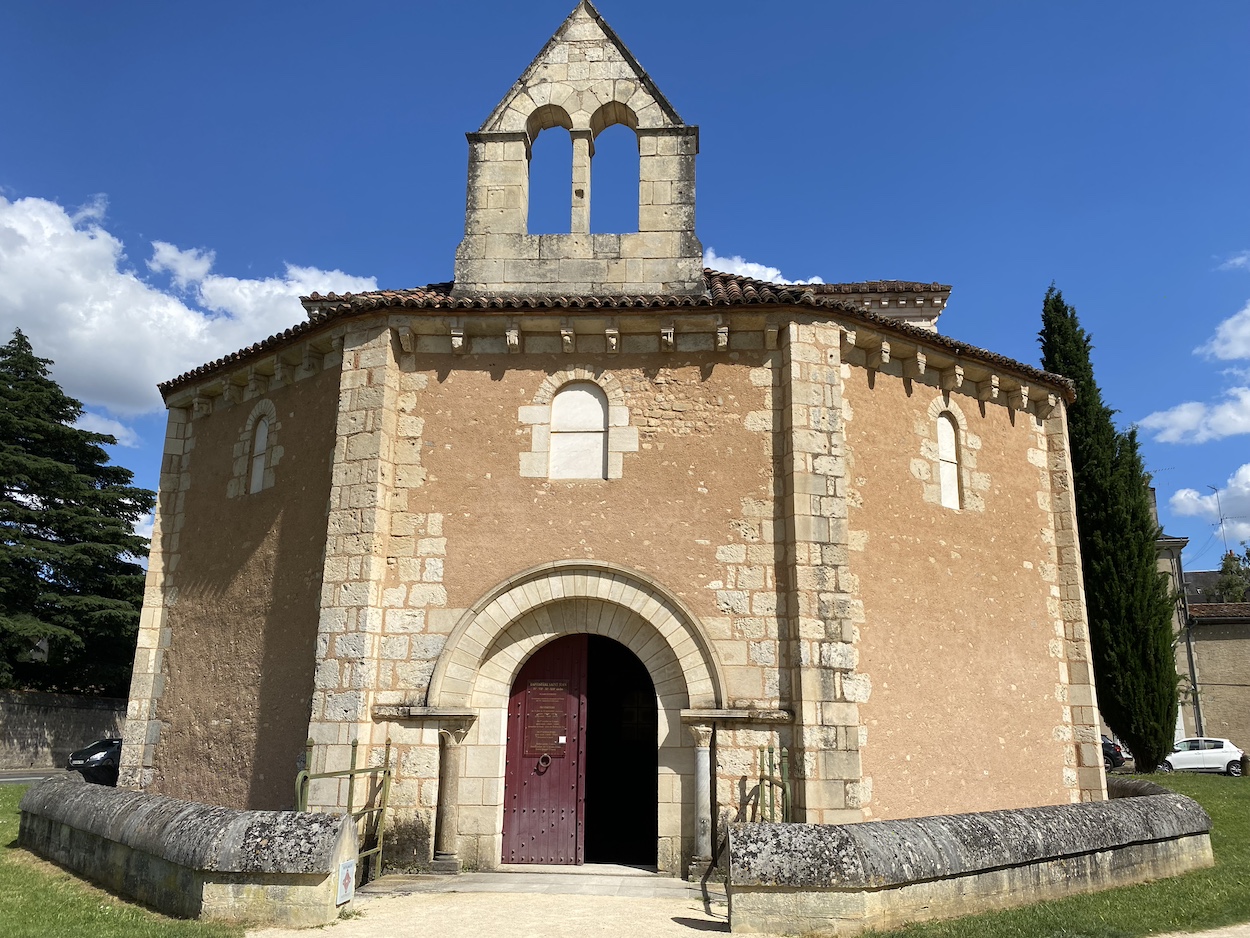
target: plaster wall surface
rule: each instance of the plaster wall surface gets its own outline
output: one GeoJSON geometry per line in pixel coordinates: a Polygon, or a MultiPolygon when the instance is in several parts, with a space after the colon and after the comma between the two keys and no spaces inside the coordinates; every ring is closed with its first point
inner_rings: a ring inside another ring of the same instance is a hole
{"type": "Polygon", "coordinates": [[[183,530],[195,533],[181,539],[177,566],[168,573],[177,599],[169,610],[169,637],[163,660],[163,689],[155,706],[163,737],[156,751],[149,791],[212,804],[274,809],[292,807],[294,775],[299,770],[308,723],[334,428],[337,376],[333,370],[228,406],[219,401],[213,412],[193,420],[188,470],[192,483],[183,495],[183,530]],[[229,497],[239,455],[235,450],[249,416],[261,399],[272,402],[278,419],[270,444],[282,448],[270,488],[229,497]]]}
{"type": "MultiPolygon", "coordinates": [[[[463,356],[448,370],[446,356],[401,355],[397,407],[396,471],[382,600],[385,610],[375,701],[382,704],[424,702],[428,682],[453,626],[488,591],[533,566],[578,559],[620,567],[661,586],[695,614],[724,670],[728,696],[744,706],[777,707],[780,697],[777,648],[773,483],[773,374],[765,351],[728,354],[622,355],[463,356]],[[588,379],[609,389],[610,479],[547,479],[545,471],[548,427],[540,414],[555,388],[588,379]]],[[[460,791],[462,847],[468,864],[491,867],[502,794],[502,712],[484,711],[465,739],[460,791]]],[[[689,700],[659,688],[665,703],[658,728],[662,767],[657,781],[662,826],[670,841],[663,865],[675,871],[692,817],[691,740],[677,716],[689,700]]],[[[384,730],[397,746],[396,802],[420,806],[408,825],[419,852],[437,795],[438,742],[431,729],[390,724],[384,730]]],[[[550,611],[571,629],[598,627],[603,604],[581,603],[550,611]]],[[[642,625],[620,614],[620,640],[642,625]]],[[[729,760],[736,779],[744,756],[729,760]]],[[[724,751],[734,750],[733,734],[725,734],[724,751]]],[[[657,686],[673,674],[655,673],[657,686]]]]}
{"type": "Polygon", "coordinates": [[[1195,660],[1199,678],[1204,731],[1207,736],[1228,738],[1241,749],[1250,749],[1250,622],[1238,623],[1210,624],[1200,623],[1193,630],[1195,660]]]}
{"type": "Polygon", "coordinates": [[[1044,437],[1036,417],[957,392],[944,397],[939,388],[886,371],[854,367],[844,370],[849,484],[850,563],[864,605],[859,637],[860,670],[871,682],[870,697],[860,705],[863,772],[872,784],[867,817],[896,818],[1062,803],[1073,800],[1063,772],[1071,740],[1070,715],[1060,698],[1061,662],[1056,656],[1054,526],[1044,468],[1044,437]],[[953,510],[925,490],[935,483],[934,406],[961,413],[961,509],[953,510]]]}

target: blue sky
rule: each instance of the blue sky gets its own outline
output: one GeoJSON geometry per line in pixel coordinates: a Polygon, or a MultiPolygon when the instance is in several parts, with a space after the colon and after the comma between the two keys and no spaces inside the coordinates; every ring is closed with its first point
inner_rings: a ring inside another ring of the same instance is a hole
{"type": "MultiPolygon", "coordinates": [[[[1216,567],[1222,546],[1212,485],[1218,489],[1230,545],[1250,536],[1250,74],[1245,65],[1250,6],[1241,0],[1196,3],[962,2],[793,3],[604,1],[598,7],[686,120],[701,126],[697,233],[725,266],[760,264],[775,278],[841,281],[887,278],[952,283],[955,292],[939,326],[944,333],[1035,364],[1041,296],[1053,279],[1094,337],[1096,377],[1123,424],[1139,423],[1167,532],[1191,538],[1187,568],[1216,567]]],[[[24,329],[98,425],[120,435],[114,458],[155,488],[164,423],[155,383],[287,327],[303,317],[294,296],[311,290],[409,287],[448,278],[463,225],[467,131],[475,130],[570,10],[573,0],[508,3],[68,3],[0,7],[0,88],[0,330],[24,329]]],[[[626,138],[602,136],[592,196],[610,224],[632,199],[626,138]]],[[[559,162],[559,141],[543,135],[534,173],[559,162]]],[[[534,224],[559,224],[536,206],[534,224]]]]}

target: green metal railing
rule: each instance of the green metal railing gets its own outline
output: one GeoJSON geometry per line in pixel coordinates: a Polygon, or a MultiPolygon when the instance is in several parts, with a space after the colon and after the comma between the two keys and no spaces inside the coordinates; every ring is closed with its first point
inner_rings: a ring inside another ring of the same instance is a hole
{"type": "MultiPolygon", "coordinates": [[[[391,739],[387,737],[382,765],[358,767],[358,739],[351,743],[350,765],[348,769],[311,774],[306,768],[296,775],[296,811],[307,812],[309,790],[311,781],[327,779],[348,779],[346,814],[359,822],[363,821],[361,842],[374,844],[358,852],[358,860],[361,864],[362,883],[376,878],[381,872],[386,819],[392,774],[390,763],[391,753],[391,739]],[[365,807],[355,810],[356,776],[369,776],[371,783],[364,801],[365,807]],[[377,807],[368,806],[377,794],[377,807]]],[[[309,739],[306,745],[305,767],[311,766],[314,741],[309,739]]]]}
{"type": "Polygon", "coordinates": [[[758,812],[760,821],[777,822],[779,813],[781,823],[789,823],[793,820],[788,750],[782,746],[779,751],[774,747],[760,748],[758,759],[758,812]]]}

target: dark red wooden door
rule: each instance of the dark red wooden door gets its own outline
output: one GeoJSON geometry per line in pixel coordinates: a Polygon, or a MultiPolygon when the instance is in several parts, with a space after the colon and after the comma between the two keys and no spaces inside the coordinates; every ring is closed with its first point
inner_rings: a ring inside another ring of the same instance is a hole
{"type": "Polygon", "coordinates": [[[509,863],[581,864],[583,860],[587,635],[575,635],[558,639],[541,648],[526,662],[513,685],[509,702],[502,861],[509,863]]]}

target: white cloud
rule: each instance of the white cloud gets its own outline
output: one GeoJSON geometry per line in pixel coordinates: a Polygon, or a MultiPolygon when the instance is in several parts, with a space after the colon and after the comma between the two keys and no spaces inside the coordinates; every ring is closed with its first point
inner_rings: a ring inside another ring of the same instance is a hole
{"type": "Polygon", "coordinates": [[[819,277],[814,277],[804,280],[793,280],[786,278],[778,268],[751,262],[738,255],[728,257],[718,256],[712,246],[704,250],[703,266],[727,273],[735,274],[773,283],[790,284],[817,284],[825,282],[819,277]]]}
{"type": "Polygon", "coordinates": [[[1223,360],[1250,359],[1250,301],[1243,308],[1232,316],[1224,320],[1217,326],[1215,334],[1205,344],[1194,350],[1208,357],[1223,360]]]}
{"type": "Polygon", "coordinates": [[[113,435],[116,439],[119,446],[134,448],[140,445],[139,435],[131,428],[116,420],[100,414],[85,411],[75,424],[78,428],[97,433],[113,435]]]}
{"type": "Polygon", "coordinates": [[[101,196],[71,214],[55,202],[31,197],[10,202],[0,195],[0,342],[17,327],[28,335],[38,355],[55,360],[54,375],[67,392],[94,408],[125,417],[163,408],[155,384],[297,324],[304,317],[297,296],[313,292],[376,290],[375,280],[331,271],[287,265],[283,275],[256,280],[212,274],[213,252],[201,249],[182,250],[165,242],[154,242],[149,270],[169,273],[179,295],[163,290],[141,277],[127,262],[123,244],[102,226],[107,202],[101,196]]]}
{"type": "Polygon", "coordinates": [[[150,512],[141,516],[133,525],[133,529],[136,534],[142,537],[150,540],[154,529],[154,514],[150,512]]]}
{"type": "Polygon", "coordinates": [[[160,240],[152,242],[154,251],[153,256],[146,265],[155,272],[169,271],[172,275],[175,285],[184,290],[191,282],[204,280],[215,261],[215,253],[211,251],[194,249],[184,251],[169,243],[160,240]]]}
{"type": "Polygon", "coordinates": [[[1155,441],[1169,443],[1201,443],[1250,432],[1250,387],[1235,387],[1225,391],[1225,400],[1214,405],[1197,402],[1186,402],[1166,410],[1153,413],[1140,420],[1140,426],[1153,432],[1155,441]]]}
{"type": "Polygon", "coordinates": [[[1222,512],[1224,519],[1223,533],[1230,542],[1250,539],[1250,462],[1238,468],[1221,489],[1205,495],[1192,488],[1181,489],[1171,496],[1169,504],[1173,512],[1182,516],[1205,518],[1218,525],[1222,512]]]}
{"type": "MultiPolygon", "coordinates": [[[[1165,410],[1152,413],[1139,422],[1142,427],[1153,432],[1155,441],[1169,443],[1201,443],[1231,436],[1250,433],[1250,388],[1245,382],[1250,381],[1250,369],[1231,367],[1221,372],[1225,377],[1242,383],[1224,390],[1224,400],[1213,403],[1189,401],[1165,410]]],[[[1219,323],[1213,336],[1194,352],[1210,358],[1225,361],[1250,360],[1250,301],[1241,310],[1219,323]]]]}
{"type": "Polygon", "coordinates": [[[1219,270],[1232,270],[1237,269],[1250,270],[1250,251],[1243,251],[1230,257],[1219,265],[1219,270]]]}

